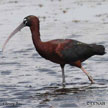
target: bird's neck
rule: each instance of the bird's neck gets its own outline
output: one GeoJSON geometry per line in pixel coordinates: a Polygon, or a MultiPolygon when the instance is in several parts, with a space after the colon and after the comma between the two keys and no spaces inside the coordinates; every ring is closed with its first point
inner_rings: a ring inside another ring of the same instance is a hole
{"type": "Polygon", "coordinates": [[[30,28],[32,36],[32,39],[34,44],[36,48],[40,46],[42,43],[40,38],[39,25],[34,25],[36,26],[31,26],[30,28]]]}

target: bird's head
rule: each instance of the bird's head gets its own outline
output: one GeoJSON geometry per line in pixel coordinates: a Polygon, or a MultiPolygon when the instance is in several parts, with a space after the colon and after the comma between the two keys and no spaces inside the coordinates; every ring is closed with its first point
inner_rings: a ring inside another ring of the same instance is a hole
{"type": "Polygon", "coordinates": [[[11,38],[13,36],[19,31],[23,28],[27,26],[30,27],[34,25],[34,24],[37,25],[35,24],[39,25],[39,20],[36,16],[30,15],[26,17],[25,17],[22,23],[11,33],[5,42],[2,48],[2,50],[3,52],[6,45],[11,38]]]}
{"type": "Polygon", "coordinates": [[[26,17],[25,17],[23,21],[24,26],[28,26],[31,27],[35,22],[35,24],[39,24],[39,19],[35,16],[31,15],[26,17]]]}

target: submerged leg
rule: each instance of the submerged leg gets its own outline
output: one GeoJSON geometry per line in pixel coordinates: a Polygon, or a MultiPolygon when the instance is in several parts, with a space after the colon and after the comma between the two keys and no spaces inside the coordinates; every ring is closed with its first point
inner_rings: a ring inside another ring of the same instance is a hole
{"type": "Polygon", "coordinates": [[[64,65],[60,65],[62,70],[62,83],[63,89],[65,86],[65,78],[64,69],[64,65]]]}
{"type": "Polygon", "coordinates": [[[88,76],[88,78],[91,82],[91,84],[94,84],[94,80],[93,80],[92,76],[90,76],[88,72],[82,67],[81,66],[81,70],[88,76]]]}

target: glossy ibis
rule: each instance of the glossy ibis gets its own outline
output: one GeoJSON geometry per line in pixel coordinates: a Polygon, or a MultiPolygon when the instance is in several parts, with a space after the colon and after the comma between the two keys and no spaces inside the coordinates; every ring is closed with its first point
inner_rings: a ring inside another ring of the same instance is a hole
{"type": "Polygon", "coordinates": [[[81,63],[90,57],[96,55],[103,55],[105,54],[105,50],[104,46],[100,45],[92,44],[87,44],[82,42],[76,41],[78,40],[66,39],[58,39],[45,42],[42,42],[40,38],[40,31],[39,19],[35,16],[31,15],[26,17],[25,17],[23,21],[10,35],[4,44],[2,49],[3,51],[5,47],[10,38],[14,35],[20,30],[24,27],[26,26],[30,27],[31,32],[32,36],[33,43],[37,51],[42,57],[55,63],[60,64],[60,66],[62,70],[62,83],[64,87],[65,85],[65,81],[64,68],[65,64],[69,64],[69,65],[78,67],[79,68],[86,74],[88,78],[91,82],[92,83],[94,83],[94,81],[93,79],[86,70],[82,67],[81,63]]]}

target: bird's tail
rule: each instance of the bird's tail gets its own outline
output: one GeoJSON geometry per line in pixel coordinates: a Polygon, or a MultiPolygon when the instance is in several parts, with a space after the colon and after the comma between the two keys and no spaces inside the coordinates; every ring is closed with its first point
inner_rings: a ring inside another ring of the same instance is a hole
{"type": "Polygon", "coordinates": [[[96,55],[103,55],[107,52],[105,52],[105,47],[102,45],[91,44],[92,47],[94,52],[95,52],[96,55]]]}

